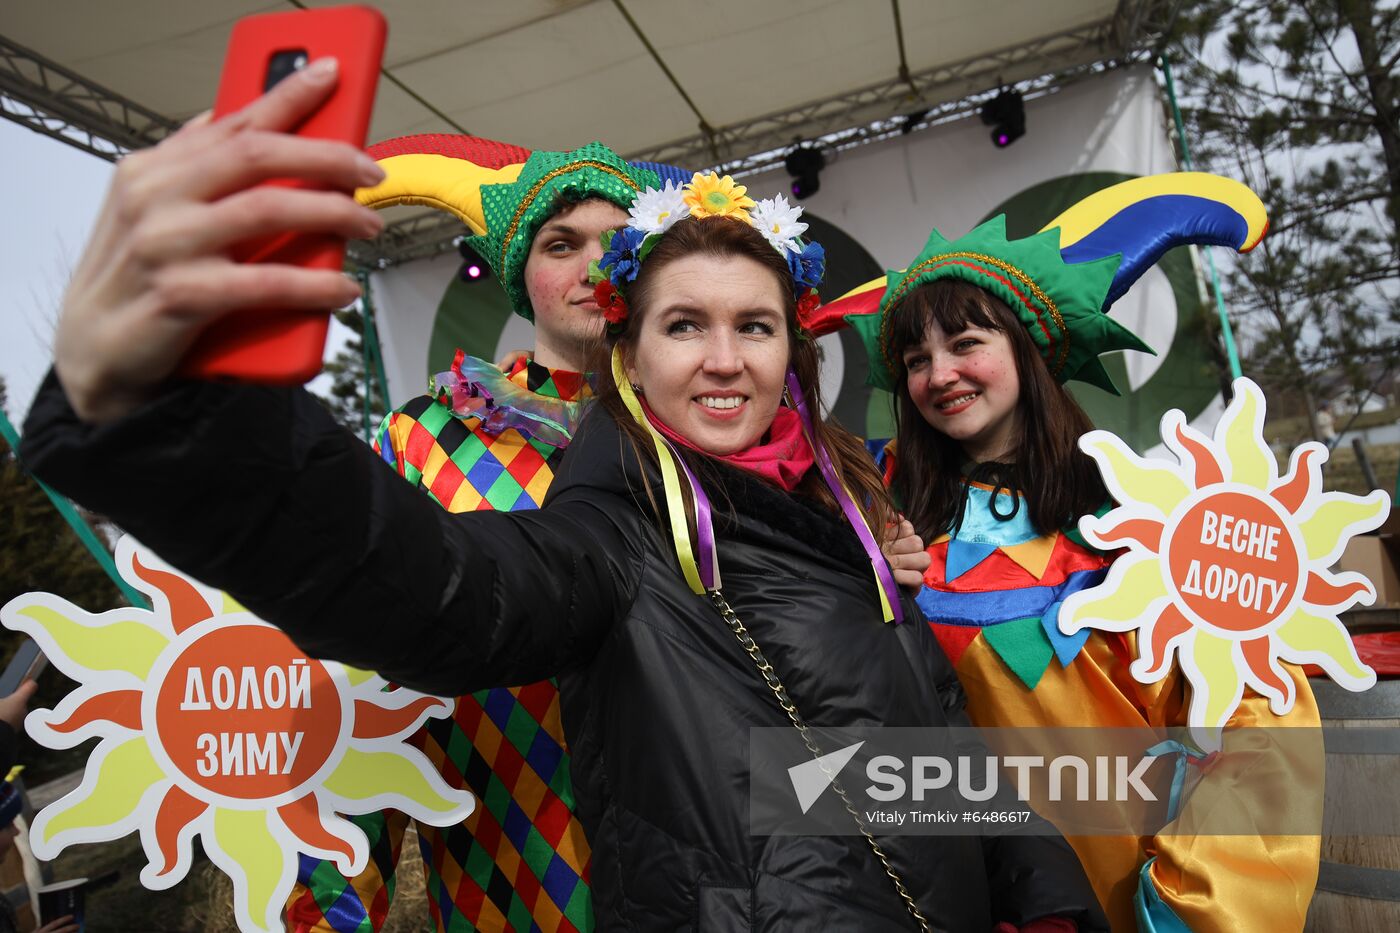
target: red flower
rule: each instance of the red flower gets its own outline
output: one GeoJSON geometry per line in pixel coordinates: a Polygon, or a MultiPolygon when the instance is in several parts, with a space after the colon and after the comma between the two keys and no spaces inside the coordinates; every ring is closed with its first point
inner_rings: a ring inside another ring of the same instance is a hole
{"type": "Polygon", "coordinates": [[[822,303],[816,289],[809,289],[798,301],[796,307],[796,316],[799,327],[805,330],[809,329],[809,321],[811,316],[822,303]]]}
{"type": "Polygon", "coordinates": [[[628,311],[624,298],[610,280],[603,280],[596,285],[594,294],[595,300],[605,320],[612,324],[620,325],[627,319],[628,311]]]}

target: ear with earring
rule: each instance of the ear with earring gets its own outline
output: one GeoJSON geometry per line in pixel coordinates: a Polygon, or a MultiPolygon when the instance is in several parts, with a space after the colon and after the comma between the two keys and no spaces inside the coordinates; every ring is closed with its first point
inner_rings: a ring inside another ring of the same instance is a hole
{"type": "Polygon", "coordinates": [[[634,393],[640,395],[644,394],[644,390],[641,386],[634,382],[629,382],[630,387],[634,393]]]}

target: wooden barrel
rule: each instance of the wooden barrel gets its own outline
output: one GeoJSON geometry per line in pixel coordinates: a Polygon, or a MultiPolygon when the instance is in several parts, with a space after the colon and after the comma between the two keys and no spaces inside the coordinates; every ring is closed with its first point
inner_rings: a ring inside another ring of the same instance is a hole
{"type": "MultiPolygon", "coordinates": [[[[1319,933],[1350,933],[1354,931],[1400,931],[1400,835],[1324,835],[1319,878],[1305,929],[1319,933]]],[[[1400,680],[1383,680],[1363,693],[1350,693],[1328,680],[1311,679],[1324,727],[1331,729],[1387,729],[1386,742],[1367,742],[1370,747],[1397,743],[1400,738],[1400,680]]],[[[1390,798],[1392,807],[1400,804],[1400,747],[1392,754],[1373,755],[1358,764],[1390,798]]],[[[1334,740],[1328,747],[1329,758],[1353,750],[1352,743],[1334,740]]],[[[1355,808],[1360,802],[1329,795],[1328,807],[1355,808]]]]}

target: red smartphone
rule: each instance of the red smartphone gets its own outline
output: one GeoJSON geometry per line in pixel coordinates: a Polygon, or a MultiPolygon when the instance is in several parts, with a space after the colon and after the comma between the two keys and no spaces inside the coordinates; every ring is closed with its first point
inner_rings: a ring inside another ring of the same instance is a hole
{"type": "MultiPolygon", "coordinates": [[[[214,109],[215,120],[243,108],[286,77],[315,60],[333,55],[339,62],[339,80],[332,97],[296,130],[298,136],[338,140],[364,147],[380,71],[387,29],[382,13],[366,6],[344,6],[258,15],[243,19],[234,25],[214,109]]],[[[202,333],[180,366],[180,376],[276,384],[300,384],[314,377],[321,369],[331,312],[259,308],[230,313],[202,333]]],[[[289,233],[239,244],[231,253],[238,262],[291,264],[309,268],[336,270],[343,269],[345,241],[332,235],[289,233]]],[[[286,178],[265,183],[285,187],[311,187],[307,183],[286,178]]]]}

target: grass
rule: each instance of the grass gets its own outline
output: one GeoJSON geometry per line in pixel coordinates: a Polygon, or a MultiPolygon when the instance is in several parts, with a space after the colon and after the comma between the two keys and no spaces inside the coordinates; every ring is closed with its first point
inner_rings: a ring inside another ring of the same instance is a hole
{"type": "MultiPolygon", "coordinates": [[[[1340,445],[1331,451],[1331,456],[1324,468],[1324,485],[1326,489],[1362,494],[1370,491],[1351,445],[1340,445]]],[[[1393,494],[1396,487],[1397,471],[1400,471],[1400,444],[1380,444],[1366,446],[1366,452],[1380,488],[1393,494]]]]}
{"type": "MultiPolygon", "coordinates": [[[[1289,417],[1271,417],[1267,419],[1264,429],[1265,439],[1270,442],[1281,440],[1287,443],[1296,443],[1312,438],[1308,418],[1304,415],[1289,417]]],[[[1353,421],[1351,416],[1338,414],[1334,416],[1335,427],[1339,433],[1345,430],[1359,430],[1393,423],[1400,420],[1400,406],[1391,406],[1374,411],[1360,412],[1353,421]]]]}

